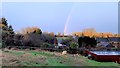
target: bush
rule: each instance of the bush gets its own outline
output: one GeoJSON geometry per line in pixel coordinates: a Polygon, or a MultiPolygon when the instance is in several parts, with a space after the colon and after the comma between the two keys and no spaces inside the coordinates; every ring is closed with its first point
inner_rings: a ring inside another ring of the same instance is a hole
{"type": "Polygon", "coordinates": [[[70,48],[73,49],[77,49],[79,45],[77,43],[73,42],[70,43],[70,48]]]}
{"type": "Polygon", "coordinates": [[[27,34],[24,36],[24,40],[23,40],[26,46],[39,47],[44,48],[48,48],[52,47],[53,48],[54,47],[53,43],[54,45],[54,40],[56,40],[56,38],[54,37],[48,36],[50,35],[42,34],[30,33],[31,34],[27,34]]]}
{"type": "Polygon", "coordinates": [[[23,37],[25,37],[21,34],[16,34],[14,37],[14,46],[24,46],[25,45],[23,41],[23,37]]]}
{"type": "Polygon", "coordinates": [[[78,44],[74,42],[71,42],[69,47],[69,51],[67,51],[71,54],[75,54],[79,52],[77,52],[78,44]]]}
{"type": "Polygon", "coordinates": [[[54,48],[54,45],[47,43],[42,43],[44,44],[40,47],[43,48],[54,48]]]}
{"type": "Polygon", "coordinates": [[[94,39],[96,38],[92,38],[85,36],[83,37],[79,37],[78,40],[79,47],[86,47],[90,45],[91,47],[95,47],[97,43],[98,42],[94,39]],[[83,44],[84,42],[84,46],[83,44]]]}
{"type": "Polygon", "coordinates": [[[25,44],[25,46],[36,47],[41,47],[41,46],[43,42],[40,38],[42,36],[40,34],[32,33],[24,35],[23,41],[25,44]]]}
{"type": "Polygon", "coordinates": [[[48,34],[42,34],[41,37],[41,41],[42,39],[45,43],[46,42],[50,44],[54,44],[54,43],[56,39],[56,43],[57,45],[57,40],[55,36],[52,36],[48,34]]]}
{"type": "Polygon", "coordinates": [[[73,42],[73,38],[72,37],[68,37],[63,39],[62,38],[61,44],[69,46],[71,41],[72,42],[73,42]]]}

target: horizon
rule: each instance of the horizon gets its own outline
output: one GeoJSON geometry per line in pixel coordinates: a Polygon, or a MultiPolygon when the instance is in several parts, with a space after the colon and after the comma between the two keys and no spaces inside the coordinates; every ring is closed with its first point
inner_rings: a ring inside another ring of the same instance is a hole
{"type": "Polygon", "coordinates": [[[25,2],[21,3],[17,2],[11,3],[7,3],[7,2],[2,4],[2,17],[4,17],[8,20],[8,24],[12,25],[14,30],[15,31],[19,31],[23,28],[34,26],[36,26],[40,28],[43,32],[51,32],[58,33],[58,32],[62,33],[69,34],[73,32],[80,32],[84,29],[89,28],[93,28],[98,32],[105,32],[118,33],[118,3],[114,2],[106,2],[108,3],[102,2],[94,2],[96,3],[90,2],[83,2],[85,3],[77,2],[79,3],[68,2],[58,3],[60,2],[52,3],[48,3],[50,2],[44,3],[29,3],[25,2]]]}

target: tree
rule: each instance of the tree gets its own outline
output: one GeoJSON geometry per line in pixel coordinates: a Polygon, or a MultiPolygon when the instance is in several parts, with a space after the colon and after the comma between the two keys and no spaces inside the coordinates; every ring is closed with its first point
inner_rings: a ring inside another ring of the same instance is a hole
{"type": "Polygon", "coordinates": [[[13,29],[11,25],[9,27],[6,19],[7,18],[1,18],[1,23],[0,23],[2,26],[1,30],[2,32],[2,43],[4,44],[3,47],[5,47],[13,44],[14,33],[13,29]],[[4,25],[4,26],[3,27],[3,25],[4,25]]]}
{"type": "Polygon", "coordinates": [[[62,36],[60,35],[62,34],[58,32],[58,37],[62,36]]]}
{"type": "Polygon", "coordinates": [[[55,36],[52,36],[48,34],[42,34],[43,38],[42,38],[44,41],[49,43],[50,44],[54,44],[56,39],[56,41],[57,41],[55,36]]]}
{"type": "Polygon", "coordinates": [[[79,37],[78,40],[79,47],[89,47],[87,46],[95,47],[97,43],[97,42],[93,36],[93,38],[87,37],[89,36],[85,36],[83,37],[79,37]]]}
{"type": "Polygon", "coordinates": [[[87,28],[82,31],[84,32],[90,32],[95,33],[97,31],[93,28],[87,28]]]}
{"type": "Polygon", "coordinates": [[[79,45],[77,43],[73,42],[71,42],[69,47],[69,51],[68,52],[72,54],[76,54],[77,52],[78,47],[79,45]]]}
{"type": "Polygon", "coordinates": [[[40,34],[32,33],[27,33],[29,34],[25,34],[23,38],[23,43],[24,41],[25,46],[34,47],[40,47],[42,45],[43,41],[41,38],[41,35],[40,34]]]}
{"type": "Polygon", "coordinates": [[[8,28],[9,34],[10,36],[14,36],[14,34],[15,34],[11,25],[9,25],[8,28]]]}
{"type": "Polygon", "coordinates": [[[44,43],[48,44],[52,46],[55,46],[52,44],[57,44],[57,40],[56,37],[52,36],[48,34],[44,34],[32,33],[27,33],[29,34],[24,34],[23,41],[25,46],[32,47],[37,47],[42,48],[43,46],[43,48],[47,46],[45,45],[44,47],[44,43]]]}
{"type": "Polygon", "coordinates": [[[73,42],[70,43],[70,48],[73,49],[77,49],[79,45],[77,43],[73,42]]]}
{"type": "Polygon", "coordinates": [[[26,27],[28,28],[23,28],[21,31],[22,34],[33,33],[42,34],[41,28],[40,30],[38,27],[26,27]]]}
{"type": "Polygon", "coordinates": [[[61,44],[68,45],[69,47],[70,42],[73,42],[75,40],[71,37],[67,37],[66,39],[62,39],[61,44]]]}
{"type": "Polygon", "coordinates": [[[54,32],[50,32],[50,34],[49,32],[50,36],[54,36],[54,32]]]}
{"type": "Polygon", "coordinates": [[[6,18],[2,18],[2,25],[3,23],[6,27],[8,24],[6,18]]]}
{"type": "Polygon", "coordinates": [[[93,28],[87,28],[83,30],[83,32],[85,35],[86,36],[92,37],[96,32],[97,31],[93,28]]]}
{"type": "Polygon", "coordinates": [[[35,30],[37,34],[42,34],[42,33],[41,29],[37,29],[35,30]]]}
{"type": "Polygon", "coordinates": [[[24,46],[23,39],[24,36],[21,34],[16,34],[14,37],[14,46],[24,46]]]}

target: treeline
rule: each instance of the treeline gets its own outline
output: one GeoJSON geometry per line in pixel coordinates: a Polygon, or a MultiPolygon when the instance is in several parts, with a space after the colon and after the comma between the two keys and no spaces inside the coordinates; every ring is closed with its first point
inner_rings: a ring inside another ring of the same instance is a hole
{"type": "MultiPolygon", "coordinates": [[[[3,48],[9,47],[8,48],[14,47],[29,48],[33,47],[40,48],[44,48],[42,49],[49,48],[55,48],[59,49],[60,48],[63,49],[67,49],[73,51],[71,52],[75,52],[77,49],[82,48],[84,47],[88,49],[95,48],[97,44],[97,42],[95,38],[96,37],[100,37],[98,36],[96,36],[95,33],[97,34],[97,32],[93,29],[87,29],[82,32],[83,33],[77,32],[79,33],[75,33],[72,35],[76,35],[74,39],[74,36],[70,36],[64,37],[66,35],[62,34],[62,38],[60,33],[58,33],[57,37],[54,33],[54,32],[49,33],[45,32],[41,32],[43,31],[39,28],[37,27],[30,27],[24,28],[20,31],[22,32],[16,33],[15,34],[14,28],[13,30],[12,25],[8,25],[6,18],[1,18],[0,21],[0,28],[1,32],[0,35],[1,33],[0,37],[1,41],[0,39],[1,43],[0,44],[2,47],[3,48]],[[58,43],[58,42],[63,45],[64,45],[66,45],[65,47],[63,46],[63,48],[62,47],[62,45],[61,47],[57,47],[60,46],[58,43]],[[59,37],[62,39],[60,43],[59,41],[61,40],[58,40],[58,36],[59,37]],[[67,38],[68,39],[63,39],[63,38],[67,38]],[[1,44],[2,42],[2,46],[1,44]]],[[[103,35],[103,34],[99,36],[102,37],[103,35]]],[[[105,35],[108,36],[108,34],[105,35]]],[[[109,35],[111,35],[110,33],[109,35]]]]}
{"type": "Polygon", "coordinates": [[[22,33],[16,33],[18,34],[15,33],[13,27],[12,29],[12,25],[8,25],[6,18],[1,18],[0,21],[0,27],[1,33],[0,33],[2,37],[1,36],[2,40],[1,38],[2,46],[2,48],[15,46],[28,47],[41,47],[39,48],[53,47],[55,45],[57,45],[57,40],[55,36],[53,35],[42,33],[41,29],[37,27],[32,27],[26,28],[22,30],[24,32],[22,33]]]}
{"type": "Polygon", "coordinates": [[[97,37],[105,37],[103,38],[110,37],[120,37],[120,34],[116,34],[109,32],[102,33],[98,32],[93,28],[87,28],[85,29],[81,32],[73,32],[72,35],[83,36],[85,36],[94,37],[92,36],[97,37]]]}

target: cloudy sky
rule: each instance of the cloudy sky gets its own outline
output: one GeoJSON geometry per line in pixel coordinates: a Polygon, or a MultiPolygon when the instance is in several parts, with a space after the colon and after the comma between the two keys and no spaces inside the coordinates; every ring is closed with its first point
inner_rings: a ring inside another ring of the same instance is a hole
{"type": "Polygon", "coordinates": [[[107,32],[118,33],[118,3],[116,2],[5,2],[3,3],[2,4],[2,17],[3,17],[7,18],[8,22],[8,23],[12,25],[15,31],[18,31],[22,29],[23,28],[31,26],[36,26],[42,29],[42,31],[55,32],[55,33],[59,32],[63,33],[65,31],[66,33],[77,32],[81,31],[86,28],[95,28],[97,32],[107,32]]]}

